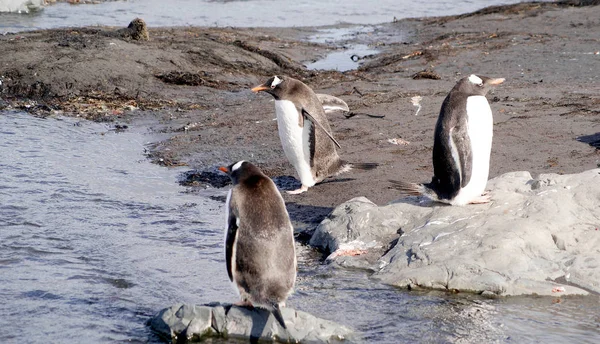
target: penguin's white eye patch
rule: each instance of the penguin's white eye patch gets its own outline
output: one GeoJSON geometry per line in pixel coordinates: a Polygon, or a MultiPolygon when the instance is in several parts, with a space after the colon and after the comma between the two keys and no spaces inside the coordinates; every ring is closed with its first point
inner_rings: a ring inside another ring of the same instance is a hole
{"type": "Polygon", "coordinates": [[[483,85],[483,80],[477,76],[473,74],[469,76],[468,80],[472,83],[480,86],[483,85]]]}
{"type": "Polygon", "coordinates": [[[272,81],[271,88],[274,88],[282,82],[282,81],[279,77],[275,76],[274,75],[273,83],[272,81]]]}
{"type": "Polygon", "coordinates": [[[244,162],[243,160],[241,161],[240,161],[233,165],[231,170],[233,171],[231,172],[238,170],[244,162]]]}

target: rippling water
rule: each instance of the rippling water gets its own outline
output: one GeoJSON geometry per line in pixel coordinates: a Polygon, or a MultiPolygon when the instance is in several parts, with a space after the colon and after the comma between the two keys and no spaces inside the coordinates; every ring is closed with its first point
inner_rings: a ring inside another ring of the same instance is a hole
{"type": "Polygon", "coordinates": [[[127,1],[105,1],[92,5],[72,5],[62,2],[46,7],[41,11],[27,15],[0,15],[0,32],[50,28],[69,26],[105,25],[114,26],[123,26],[136,17],[142,17],[151,27],[164,26],[214,26],[261,27],[322,26],[342,23],[363,24],[374,24],[389,22],[396,18],[450,15],[471,12],[487,6],[518,3],[519,0],[436,0],[429,1],[391,0],[366,1],[362,0],[330,0],[326,1],[308,0],[252,0],[242,1],[220,0],[129,0],[127,1]]]}
{"type": "Polygon", "coordinates": [[[85,342],[109,341],[148,337],[142,324],[149,315],[174,302],[206,302],[233,296],[222,266],[221,204],[208,198],[184,193],[185,189],[176,184],[177,171],[150,164],[142,154],[148,136],[142,132],[117,133],[100,124],[72,119],[40,119],[17,113],[0,115],[0,253],[0,342],[25,338],[25,342],[56,342],[69,338],[85,338],[85,342]]]}
{"type": "MultiPolygon", "coordinates": [[[[225,190],[210,190],[192,193],[176,183],[181,169],[170,169],[150,164],[143,154],[145,145],[157,137],[136,125],[124,132],[115,132],[106,125],[69,118],[40,119],[21,113],[0,112],[0,300],[0,343],[44,343],[157,342],[144,323],[155,313],[177,302],[199,303],[237,301],[225,271],[222,243],[223,202],[213,201],[209,196],[224,196],[225,190]]],[[[461,342],[466,343],[511,342],[516,343],[600,343],[600,304],[598,296],[559,299],[530,297],[490,300],[471,295],[454,295],[437,292],[407,292],[382,285],[370,279],[364,271],[336,270],[322,264],[310,249],[299,246],[299,272],[296,292],[288,301],[289,306],[350,326],[359,331],[365,343],[461,342]]]]}

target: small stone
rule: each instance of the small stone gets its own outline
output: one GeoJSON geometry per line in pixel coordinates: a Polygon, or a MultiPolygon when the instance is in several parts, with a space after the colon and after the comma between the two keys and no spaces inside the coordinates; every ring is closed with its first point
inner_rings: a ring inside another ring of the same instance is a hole
{"type": "Polygon", "coordinates": [[[416,73],[411,77],[415,80],[424,79],[440,80],[441,76],[435,72],[431,70],[424,70],[416,73]]]}
{"type": "Polygon", "coordinates": [[[144,20],[140,18],[137,18],[130,22],[127,28],[122,29],[118,30],[118,32],[122,38],[129,38],[134,40],[143,41],[149,41],[149,35],[148,31],[147,26],[144,20]]]}

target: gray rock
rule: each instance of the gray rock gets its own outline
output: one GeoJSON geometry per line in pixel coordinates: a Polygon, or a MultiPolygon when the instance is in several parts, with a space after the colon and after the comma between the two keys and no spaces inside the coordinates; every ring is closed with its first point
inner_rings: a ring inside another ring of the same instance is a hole
{"type": "MultiPolygon", "coordinates": [[[[508,173],[489,181],[487,188],[491,192],[492,202],[487,204],[453,207],[413,197],[400,200],[379,208],[364,198],[354,199],[340,206],[319,226],[310,243],[333,252],[353,241],[355,247],[373,241],[384,248],[387,244],[386,240],[399,226],[403,229],[395,244],[379,261],[379,267],[374,277],[392,285],[403,287],[418,287],[475,292],[487,295],[519,295],[528,294],[549,295],[588,294],[589,290],[600,294],[600,168],[577,174],[569,175],[543,174],[534,180],[528,172],[508,173]]],[[[331,259],[345,263],[348,258],[342,254],[331,259]]]]}
{"type": "Polygon", "coordinates": [[[340,266],[360,268],[370,268],[373,262],[373,254],[378,255],[374,258],[375,262],[389,246],[390,241],[399,234],[401,228],[422,215],[428,210],[422,209],[423,214],[417,212],[405,213],[403,209],[394,205],[379,207],[365,197],[357,197],[340,205],[325,219],[318,226],[310,240],[309,244],[331,254],[327,260],[334,261],[340,266]]]}
{"type": "Polygon", "coordinates": [[[349,328],[327,320],[317,318],[307,313],[289,308],[282,308],[282,314],[288,329],[283,329],[269,311],[259,308],[250,309],[228,304],[213,303],[205,305],[194,305],[178,304],[160,311],[148,322],[150,327],[161,336],[170,340],[176,340],[201,341],[210,337],[238,338],[247,339],[251,338],[268,341],[295,342],[326,343],[348,340],[353,337],[352,332],[349,328]]]}

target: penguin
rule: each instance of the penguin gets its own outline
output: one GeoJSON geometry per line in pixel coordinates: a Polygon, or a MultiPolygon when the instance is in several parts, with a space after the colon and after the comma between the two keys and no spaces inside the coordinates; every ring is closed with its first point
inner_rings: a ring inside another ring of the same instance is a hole
{"type": "Polygon", "coordinates": [[[283,199],[275,184],[257,167],[248,161],[239,161],[227,167],[218,168],[232,179],[233,188],[228,192],[225,206],[226,212],[225,247],[226,267],[229,278],[241,299],[239,305],[263,307],[271,311],[278,322],[283,328],[287,328],[280,310],[287,298],[292,292],[295,284],[297,263],[294,243],[293,228],[283,199]]]}
{"type": "Polygon", "coordinates": [[[341,159],[335,149],[341,147],[333,136],[325,113],[332,112],[337,110],[348,111],[346,103],[341,99],[327,95],[318,95],[309,87],[299,80],[285,76],[273,76],[263,84],[257,86],[251,89],[256,93],[263,91],[272,95],[275,99],[275,110],[277,118],[278,130],[284,153],[297,172],[302,185],[299,189],[287,192],[291,194],[298,194],[306,191],[311,187],[329,177],[348,171],[353,168],[367,170],[375,168],[378,164],[368,163],[350,163],[341,159]]]}
{"type": "Polygon", "coordinates": [[[391,181],[393,187],[409,195],[423,195],[435,201],[461,206],[468,204],[486,203],[490,201],[490,196],[484,193],[488,178],[493,132],[493,120],[491,108],[485,96],[492,86],[498,85],[504,82],[505,78],[490,78],[473,74],[458,81],[443,101],[434,134],[433,159],[434,175],[430,183],[422,184],[409,183],[401,181],[391,181]]]}

